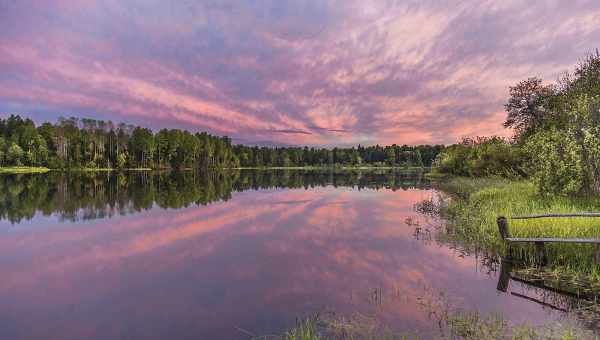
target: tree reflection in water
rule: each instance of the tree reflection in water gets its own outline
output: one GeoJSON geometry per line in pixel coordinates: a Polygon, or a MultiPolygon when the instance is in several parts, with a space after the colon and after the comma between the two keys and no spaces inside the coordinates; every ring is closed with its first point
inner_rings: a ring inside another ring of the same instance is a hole
{"type": "Polygon", "coordinates": [[[413,188],[427,189],[431,186],[423,177],[421,172],[408,172],[397,169],[392,171],[387,170],[238,170],[171,172],[51,172],[46,174],[0,175],[0,219],[15,223],[33,218],[36,213],[47,215],[54,214],[67,221],[86,220],[110,217],[116,214],[124,215],[150,209],[157,206],[161,208],[180,208],[192,205],[205,205],[215,202],[229,200],[234,192],[263,189],[324,187],[323,186],[402,190],[413,188]]]}

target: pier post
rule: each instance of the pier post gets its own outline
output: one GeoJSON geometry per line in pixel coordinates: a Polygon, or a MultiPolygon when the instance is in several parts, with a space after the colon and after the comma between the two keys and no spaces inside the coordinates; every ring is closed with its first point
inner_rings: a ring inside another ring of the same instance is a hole
{"type": "Polygon", "coordinates": [[[498,280],[497,286],[497,290],[506,293],[509,287],[510,277],[510,275],[512,271],[512,261],[508,258],[502,258],[501,261],[500,274],[498,280]]]}
{"type": "Polygon", "coordinates": [[[509,237],[508,222],[505,216],[499,216],[497,219],[497,223],[499,230],[500,235],[503,240],[509,237]]]}

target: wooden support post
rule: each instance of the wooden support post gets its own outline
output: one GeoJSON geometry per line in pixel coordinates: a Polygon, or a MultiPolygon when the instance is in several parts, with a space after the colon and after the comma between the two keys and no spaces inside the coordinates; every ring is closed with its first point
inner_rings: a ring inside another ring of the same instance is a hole
{"type": "Polygon", "coordinates": [[[535,242],[536,254],[536,259],[541,266],[545,266],[547,263],[547,259],[545,249],[545,243],[543,242],[535,242]]]}
{"type": "Polygon", "coordinates": [[[497,285],[497,290],[506,293],[508,289],[510,280],[510,276],[512,269],[512,261],[509,259],[502,258],[504,259],[501,259],[501,267],[497,285]]]}
{"type": "Polygon", "coordinates": [[[595,257],[596,264],[600,265],[600,244],[596,244],[596,248],[595,257]]]}
{"type": "Polygon", "coordinates": [[[497,223],[499,230],[500,235],[503,240],[509,237],[509,233],[508,224],[506,217],[503,216],[499,216],[497,219],[497,223]]]}

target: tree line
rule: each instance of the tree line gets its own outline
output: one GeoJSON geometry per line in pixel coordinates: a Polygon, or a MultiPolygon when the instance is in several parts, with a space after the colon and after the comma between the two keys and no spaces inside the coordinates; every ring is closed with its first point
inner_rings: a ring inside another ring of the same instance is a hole
{"type": "Polygon", "coordinates": [[[505,106],[507,114],[504,126],[515,131],[512,140],[505,140],[497,137],[487,138],[465,139],[460,143],[447,147],[438,157],[435,162],[436,168],[439,172],[467,176],[487,176],[524,177],[531,178],[537,185],[541,193],[565,195],[600,195],[600,52],[596,51],[582,59],[572,73],[565,73],[553,84],[544,84],[542,79],[534,77],[524,80],[509,88],[509,98],[505,106]]]}
{"type": "Polygon", "coordinates": [[[238,145],[234,146],[234,152],[242,167],[265,167],[324,166],[331,165],[354,166],[369,165],[382,166],[417,167],[430,167],[437,154],[445,147],[441,145],[424,145],[412,146],[404,145],[400,146],[395,144],[388,146],[362,146],[347,148],[335,148],[331,149],[308,147],[287,147],[275,148],[238,145]]]}
{"type": "Polygon", "coordinates": [[[5,119],[0,119],[0,166],[43,166],[55,169],[84,168],[150,168],[157,169],[261,167],[286,167],[343,165],[348,166],[373,165],[380,166],[411,166],[418,167],[429,166],[443,147],[442,145],[398,146],[373,146],[352,148],[266,147],[254,147],[242,145],[233,145],[230,138],[211,135],[205,132],[197,133],[176,129],[162,129],[155,133],[151,130],[143,127],[91,119],[61,118],[54,124],[46,122],[37,127],[32,120],[14,114],[5,119]]]}
{"type": "Polygon", "coordinates": [[[12,115],[6,119],[0,119],[0,166],[45,166],[56,169],[75,168],[180,168],[203,167],[232,167],[237,165],[237,158],[233,155],[231,140],[227,137],[217,137],[204,132],[193,134],[185,130],[171,129],[162,129],[156,133],[146,128],[125,124],[115,124],[95,119],[60,118],[56,124],[46,122],[37,127],[31,119],[24,119],[17,115],[12,115]]]}

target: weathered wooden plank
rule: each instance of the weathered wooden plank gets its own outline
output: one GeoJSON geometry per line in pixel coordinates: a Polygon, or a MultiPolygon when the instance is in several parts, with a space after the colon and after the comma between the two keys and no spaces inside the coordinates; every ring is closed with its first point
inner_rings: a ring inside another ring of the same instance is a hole
{"type": "MultiPolygon", "coordinates": [[[[500,235],[502,239],[510,243],[534,243],[536,251],[536,258],[542,266],[545,266],[547,262],[545,247],[545,243],[559,243],[582,244],[596,244],[596,250],[594,254],[594,258],[597,264],[600,265],[600,239],[561,238],[522,238],[510,237],[508,222],[504,216],[498,216],[497,223],[500,235]]],[[[556,214],[553,213],[547,214],[520,216],[515,216],[510,219],[528,219],[539,218],[562,217],[600,217],[600,213],[586,212],[582,213],[556,214]]],[[[511,254],[511,247],[509,247],[509,254],[511,254]]]]}
{"type": "Polygon", "coordinates": [[[575,217],[600,217],[600,213],[596,212],[585,212],[581,213],[571,213],[561,214],[557,213],[541,214],[532,215],[516,216],[511,217],[511,219],[525,219],[548,218],[552,218],[575,217]]]}
{"type": "Polygon", "coordinates": [[[511,242],[517,242],[550,243],[583,243],[596,244],[600,244],[600,239],[588,239],[566,238],[519,238],[511,237],[504,240],[511,242]]]}

